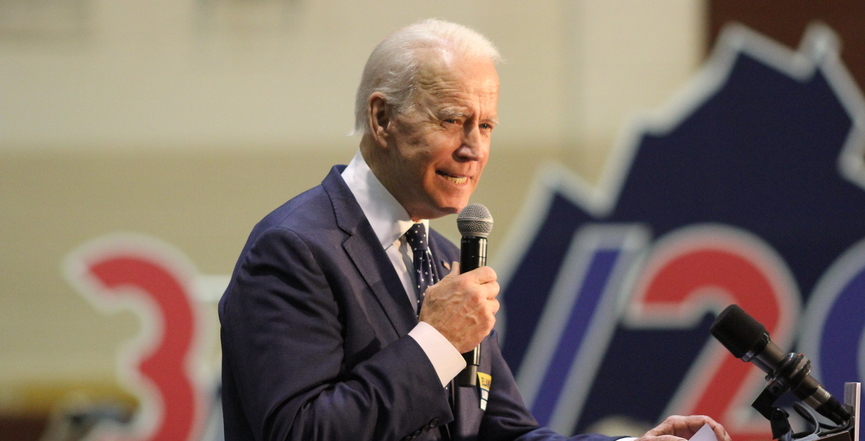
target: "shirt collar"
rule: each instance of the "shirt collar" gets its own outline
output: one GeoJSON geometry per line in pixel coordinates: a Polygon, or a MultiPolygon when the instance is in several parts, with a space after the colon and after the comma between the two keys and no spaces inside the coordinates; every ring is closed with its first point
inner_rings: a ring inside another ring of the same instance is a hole
{"type": "MultiPolygon", "coordinates": [[[[372,227],[383,248],[386,249],[398,242],[403,235],[414,223],[404,208],[377,179],[365,161],[359,150],[341,175],[343,179],[354,196],[372,227]]],[[[421,222],[429,232],[429,221],[425,219],[421,222]]]]}

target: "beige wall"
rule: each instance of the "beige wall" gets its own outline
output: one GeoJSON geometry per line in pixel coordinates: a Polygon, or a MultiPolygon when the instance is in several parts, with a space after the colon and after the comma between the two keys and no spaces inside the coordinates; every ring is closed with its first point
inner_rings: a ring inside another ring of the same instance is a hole
{"type": "MultiPolygon", "coordinates": [[[[141,325],[132,313],[104,314],[94,309],[63,277],[60,264],[68,253],[83,242],[114,232],[136,232],[156,237],[180,249],[203,274],[228,275],[251,226],[264,214],[293,195],[320,182],[331,164],[349,161],[357,140],[345,136],[352,124],[352,97],[366,55],[389,31],[423,17],[436,16],[471,25],[493,39],[508,60],[499,68],[503,86],[492,160],[474,200],[488,206],[497,220],[494,235],[506,236],[540,162],[557,160],[591,180],[596,179],[610,143],[631,111],[658,106],[692,74],[704,54],[702,1],[686,0],[600,0],[529,2],[391,2],[235,1],[79,1],[82,10],[37,1],[48,11],[28,10],[24,0],[8,3],[21,9],[15,19],[0,18],[0,368],[0,412],[43,411],[59,396],[78,387],[116,389],[114,370],[118,347],[137,333],[141,325]]],[[[451,218],[434,223],[452,237],[457,235],[451,218]]],[[[213,305],[206,304],[212,332],[217,332],[213,305]]],[[[492,264],[498,247],[491,239],[492,264]]]]}

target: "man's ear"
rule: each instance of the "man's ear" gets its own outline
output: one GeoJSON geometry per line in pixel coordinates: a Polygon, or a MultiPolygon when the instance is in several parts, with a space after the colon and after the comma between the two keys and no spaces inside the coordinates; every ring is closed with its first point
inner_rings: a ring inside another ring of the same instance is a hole
{"type": "Polygon", "coordinates": [[[367,107],[368,111],[367,117],[369,126],[369,132],[378,144],[383,147],[387,147],[387,138],[389,135],[387,131],[391,116],[392,110],[388,104],[384,95],[379,92],[375,92],[369,98],[367,107]]]}

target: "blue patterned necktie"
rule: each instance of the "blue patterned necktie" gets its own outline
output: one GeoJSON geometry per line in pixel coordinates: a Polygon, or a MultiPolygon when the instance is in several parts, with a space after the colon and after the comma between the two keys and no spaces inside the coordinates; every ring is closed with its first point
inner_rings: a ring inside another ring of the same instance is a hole
{"type": "Polygon", "coordinates": [[[422,223],[415,223],[405,234],[406,240],[413,253],[413,262],[417,292],[417,305],[416,310],[419,314],[424,294],[427,288],[437,282],[432,266],[432,257],[429,248],[425,228],[422,223]]]}

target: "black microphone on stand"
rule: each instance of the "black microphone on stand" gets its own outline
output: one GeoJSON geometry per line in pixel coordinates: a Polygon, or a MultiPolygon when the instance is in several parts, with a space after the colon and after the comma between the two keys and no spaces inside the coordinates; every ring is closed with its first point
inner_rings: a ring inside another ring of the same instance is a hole
{"type": "MultiPolygon", "coordinates": [[[[478,204],[469,204],[459,214],[457,220],[458,229],[462,237],[461,243],[460,272],[464,273],[486,265],[487,255],[487,237],[493,228],[493,219],[489,211],[485,206],[478,204]]],[[[477,385],[477,369],[480,362],[480,345],[471,351],[463,354],[468,366],[457,376],[456,381],[460,387],[473,387],[477,385]]]]}
{"type": "MultiPolygon", "coordinates": [[[[815,379],[810,375],[811,369],[810,361],[802,354],[791,353],[787,354],[771,341],[766,328],[738,306],[734,304],[727,307],[716,319],[710,329],[711,334],[720,342],[736,357],[754,364],[765,372],[772,388],[767,388],[766,396],[771,400],[787,390],[792,390],[793,394],[823,416],[836,423],[843,424],[850,420],[851,414],[815,379]]],[[[772,403],[767,400],[763,409],[758,409],[769,419],[768,410],[772,403]]]]}

